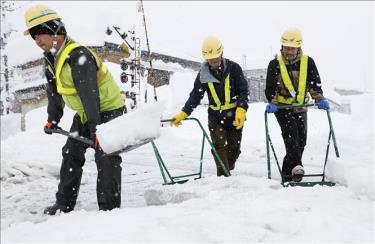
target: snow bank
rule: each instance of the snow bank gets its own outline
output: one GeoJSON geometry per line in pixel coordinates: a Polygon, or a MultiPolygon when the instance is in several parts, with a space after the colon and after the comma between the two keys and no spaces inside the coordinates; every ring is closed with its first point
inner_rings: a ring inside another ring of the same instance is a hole
{"type": "MultiPolygon", "coordinates": [[[[61,159],[61,148],[66,141],[66,137],[59,135],[48,135],[43,132],[43,127],[47,120],[47,108],[45,106],[29,111],[25,116],[25,127],[26,131],[21,132],[20,127],[20,115],[9,116],[13,118],[8,125],[3,124],[3,118],[8,116],[1,116],[2,122],[2,136],[3,138],[3,130],[13,135],[4,140],[2,138],[1,148],[1,179],[16,182],[23,182],[27,180],[25,177],[34,179],[47,176],[57,177],[61,159]]],[[[59,125],[63,128],[69,130],[74,113],[71,109],[65,109],[63,117],[59,125]]]]}
{"type": "Polygon", "coordinates": [[[340,153],[340,158],[334,158],[332,153],[327,165],[329,176],[335,181],[350,188],[359,195],[364,195],[375,201],[375,189],[374,140],[375,136],[374,129],[374,110],[369,109],[368,105],[374,103],[373,93],[351,96],[347,96],[351,101],[352,111],[351,115],[333,113],[333,122],[338,146],[340,153]]]}
{"type": "Polygon", "coordinates": [[[21,114],[17,114],[10,114],[1,116],[1,140],[4,140],[8,138],[9,136],[14,135],[20,132],[21,132],[21,114]]]}

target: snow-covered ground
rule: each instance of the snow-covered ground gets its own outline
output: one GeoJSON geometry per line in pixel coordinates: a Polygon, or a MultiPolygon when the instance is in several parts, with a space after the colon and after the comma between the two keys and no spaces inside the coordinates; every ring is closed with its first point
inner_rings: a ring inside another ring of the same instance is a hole
{"type": "MultiPolygon", "coordinates": [[[[331,147],[327,169],[328,179],[338,183],[335,187],[282,188],[274,162],[272,162],[272,180],[267,179],[265,138],[264,131],[264,104],[250,104],[243,136],[242,151],[232,178],[215,177],[215,168],[209,149],[205,147],[203,166],[203,179],[191,180],[184,184],[164,185],[151,143],[123,155],[122,209],[109,212],[98,212],[95,189],[96,173],[93,151],[88,149],[78,202],[74,212],[53,216],[42,215],[43,208],[54,202],[54,195],[57,188],[61,151],[65,138],[60,135],[45,135],[41,129],[46,117],[46,108],[35,109],[26,115],[26,132],[17,132],[1,142],[1,242],[8,242],[167,242],[328,242],[374,242],[374,163],[373,148],[374,144],[373,113],[366,111],[366,104],[373,104],[373,93],[351,97],[353,114],[349,115],[331,113],[341,158],[336,158],[331,147]]],[[[160,136],[155,142],[172,176],[198,172],[202,134],[194,122],[186,120],[180,128],[161,127],[160,136]]],[[[309,128],[308,143],[303,160],[308,173],[320,173],[323,165],[328,134],[328,123],[325,113],[312,108],[309,112],[309,128]]],[[[176,92],[182,97],[187,97],[189,89],[172,90],[186,80],[187,73],[177,73],[172,76],[170,87],[159,88],[159,97],[165,97],[176,92]]],[[[280,160],[284,150],[279,128],[272,114],[269,118],[270,133],[280,160]]],[[[172,104],[173,99],[169,97],[169,105],[164,112],[164,119],[179,111],[183,98],[172,104]]],[[[206,129],[207,119],[206,107],[198,107],[192,116],[198,118],[206,129]]],[[[68,130],[73,113],[66,109],[61,125],[68,130]]]]}
{"type": "MultiPolygon", "coordinates": [[[[245,242],[332,242],[375,243],[374,204],[375,199],[374,164],[374,112],[373,59],[369,50],[373,50],[373,37],[365,37],[357,49],[346,49],[360,36],[374,32],[373,23],[366,22],[373,13],[374,4],[345,3],[324,5],[315,2],[296,4],[245,2],[201,2],[197,10],[197,2],[156,2],[146,2],[152,51],[200,61],[200,42],[209,34],[215,34],[222,38],[226,51],[223,55],[240,63],[242,54],[247,53],[248,68],[264,68],[274,51],[279,49],[279,36],[286,27],[300,23],[306,38],[304,50],[316,58],[324,88],[344,85],[369,92],[362,95],[349,96],[352,114],[331,113],[332,119],[341,158],[335,157],[332,145],[326,170],[328,180],[336,182],[337,186],[294,187],[282,188],[275,161],[272,161],[272,179],[267,179],[264,115],[265,103],[250,104],[243,135],[242,152],[231,177],[217,177],[213,159],[206,143],[203,160],[203,179],[190,180],[184,184],[165,185],[151,143],[122,155],[122,208],[107,212],[98,211],[96,199],[96,169],[93,150],[88,150],[77,204],[73,213],[44,216],[43,209],[54,202],[62,156],[61,149],[67,139],[61,135],[45,135],[42,129],[47,117],[46,106],[26,113],[26,131],[20,132],[20,115],[1,116],[1,242],[101,242],[245,242]],[[338,59],[343,51],[344,49],[347,59],[338,59]],[[285,16],[287,10],[296,14],[285,16]],[[347,30],[354,33],[347,36],[347,30]]],[[[87,45],[102,45],[104,41],[119,42],[118,37],[104,35],[105,27],[118,24],[125,29],[135,26],[137,33],[143,33],[140,16],[136,11],[136,2],[84,2],[45,1],[41,3],[56,9],[63,17],[69,33],[81,43],[87,45]]],[[[166,123],[156,129],[147,124],[147,114],[143,114],[139,122],[123,128],[129,137],[143,126],[149,131],[159,133],[155,143],[170,173],[174,176],[199,172],[202,133],[193,121],[185,121],[180,128],[170,128],[166,123]]],[[[2,24],[2,32],[5,27],[18,30],[10,36],[6,51],[11,66],[41,57],[41,53],[30,38],[22,35],[24,27],[23,12],[36,1],[19,1],[16,8],[2,24]]],[[[174,71],[169,85],[157,88],[158,97],[166,104],[162,119],[168,119],[180,111],[193,85],[196,73],[176,65],[154,62],[156,68],[168,67],[174,71]]],[[[308,140],[303,160],[307,173],[321,173],[329,131],[327,117],[324,111],[309,109],[308,140]]],[[[279,160],[283,158],[284,148],[279,127],[273,115],[269,115],[270,134],[279,160]]],[[[199,119],[207,132],[207,107],[197,107],[192,116],[199,119]]],[[[60,126],[68,131],[74,113],[67,108],[60,126]]],[[[117,64],[106,63],[119,84],[124,88],[118,79],[121,72],[117,64]]],[[[10,91],[28,85],[11,83],[10,91]]],[[[46,81],[37,80],[27,84],[39,84],[46,81]]],[[[150,102],[152,97],[152,88],[148,87],[150,102]]]]}

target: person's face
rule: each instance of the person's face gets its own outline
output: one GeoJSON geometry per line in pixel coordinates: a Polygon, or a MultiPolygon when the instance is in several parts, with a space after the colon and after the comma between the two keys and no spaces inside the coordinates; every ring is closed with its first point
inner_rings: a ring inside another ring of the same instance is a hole
{"type": "Polygon", "coordinates": [[[38,34],[34,36],[36,38],[34,39],[36,43],[43,51],[48,52],[52,47],[53,39],[53,35],[45,34],[38,34]]]}
{"type": "Polygon", "coordinates": [[[298,50],[300,48],[296,47],[289,47],[283,46],[282,49],[283,55],[286,60],[290,61],[294,60],[297,56],[298,50]]]}
{"type": "Polygon", "coordinates": [[[219,69],[219,68],[221,64],[221,55],[220,57],[212,59],[207,59],[207,61],[210,67],[215,70],[218,69],[219,69]]]}

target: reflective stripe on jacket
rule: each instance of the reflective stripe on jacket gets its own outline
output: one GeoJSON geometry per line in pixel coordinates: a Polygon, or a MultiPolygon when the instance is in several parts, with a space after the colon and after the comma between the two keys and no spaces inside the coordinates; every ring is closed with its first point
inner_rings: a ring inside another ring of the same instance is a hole
{"type": "Polygon", "coordinates": [[[300,70],[299,74],[298,91],[296,92],[293,85],[289,75],[284,61],[282,57],[280,55],[278,58],[278,62],[280,66],[281,77],[283,82],[285,86],[288,90],[292,97],[288,98],[283,97],[285,96],[278,95],[277,98],[277,102],[285,104],[303,104],[307,102],[308,101],[308,97],[306,95],[306,86],[307,74],[308,64],[307,66],[308,56],[306,55],[302,55],[301,60],[300,70]]]}
{"type": "MultiPolygon", "coordinates": [[[[87,122],[87,117],[85,113],[85,109],[75,86],[74,82],[81,82],[79,81],[73,81],[71,66],[69,62],[67,62],[72,51],[77,48],[82,47],[80,44],[76,43],[70,39],[65,46],[57,60],[56,65],[55,77],[56,79],[57,92],[62,95],[62,97],[66,105],[73,110],[77,111],[83,123],[87,122]]],[[[107,68],[95,53],[88,49],[95,59],[98,68],[96,76],[98,85],[100,108],[100,112],[115,110],[124,106],[124,100],[120,93],[120,90],[107,68]]],[[[86,56],[82,56],[82,65],[87,61],[83,58],[86,56]]]]}
{"type": "Polygon", "coordinates": [[[210,108],[216,111],[221,110],[226,110],[231,109],[237,107],[237,102],[230,103],[231,98],[230,97],[230,74],[229,72],[225,80],[224,88],[225,100],[224,104],[223,106],[216,92],[213,82],[209,82],[208,85],[211,95],[216,104],[216,106],[212,105],[210,105],[210,108]]]}

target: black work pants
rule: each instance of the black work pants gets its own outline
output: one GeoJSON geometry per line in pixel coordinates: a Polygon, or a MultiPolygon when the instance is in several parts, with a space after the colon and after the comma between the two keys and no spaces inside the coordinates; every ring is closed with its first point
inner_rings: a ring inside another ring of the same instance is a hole
{"type": "MultiPolygon", "coordinates": [[[[68,138],[66,143],[62,150],[63,159],[60,171],[60,181],[56,195],[56,203],[60,205],[66,206],[73,211],[77,198],[81,182],[82,172],[82,168],[85,162],[85,152],[89,146],[72,138],[68,138]]],[[[100,150],[96,150],[95,155],[95,160],[98,172],[97,179],[97,197],[98,205],[100,210],[110,210],[114,208],[119,208],[121,203],[121,173],[122,169],[120,165],[122,160],[120,156],[116,155],[112,156],[103,156],[104,153],[100,150]]],[[[90,132],[87,123],[83,125],[77,113],[74,117],[70,132],[77,133],[81,136],[89,138],[90,132]]],[[[101,113],[101,120],[103,124],[121,115],[126,111],[125,107],[115,110],[101,113]]]]}
{"type": "Polygon", "coordinates": [[[275,115],[280,126],[286,150],[286,154],[283,160],[282,171],[285,180],[291,180],[291,172],[294,167],[298,165],[302,165],[302,157],[307,138],[307,112],[296,113],[289,110],[279,110],[275,115]]]}
{"type": "MultiPolygon", "coordinates": [[[[224,166],[229,170],[233,170],[235,168],[235,164],[241,152],[240,148],[241,144],[242,134],[242,128],[238,130],[234,128],[236,127],[230,128],[226,128],[214,122],[209,121],[208,125],[212,142],[216,149],[223,162],[224,166]]],[[[216,164],[217,172],[217,176],[224,175],[224,171],[219,162],[217,158],[214,154],[212,150],[211,151],[213,155],[216,164]]]]}

